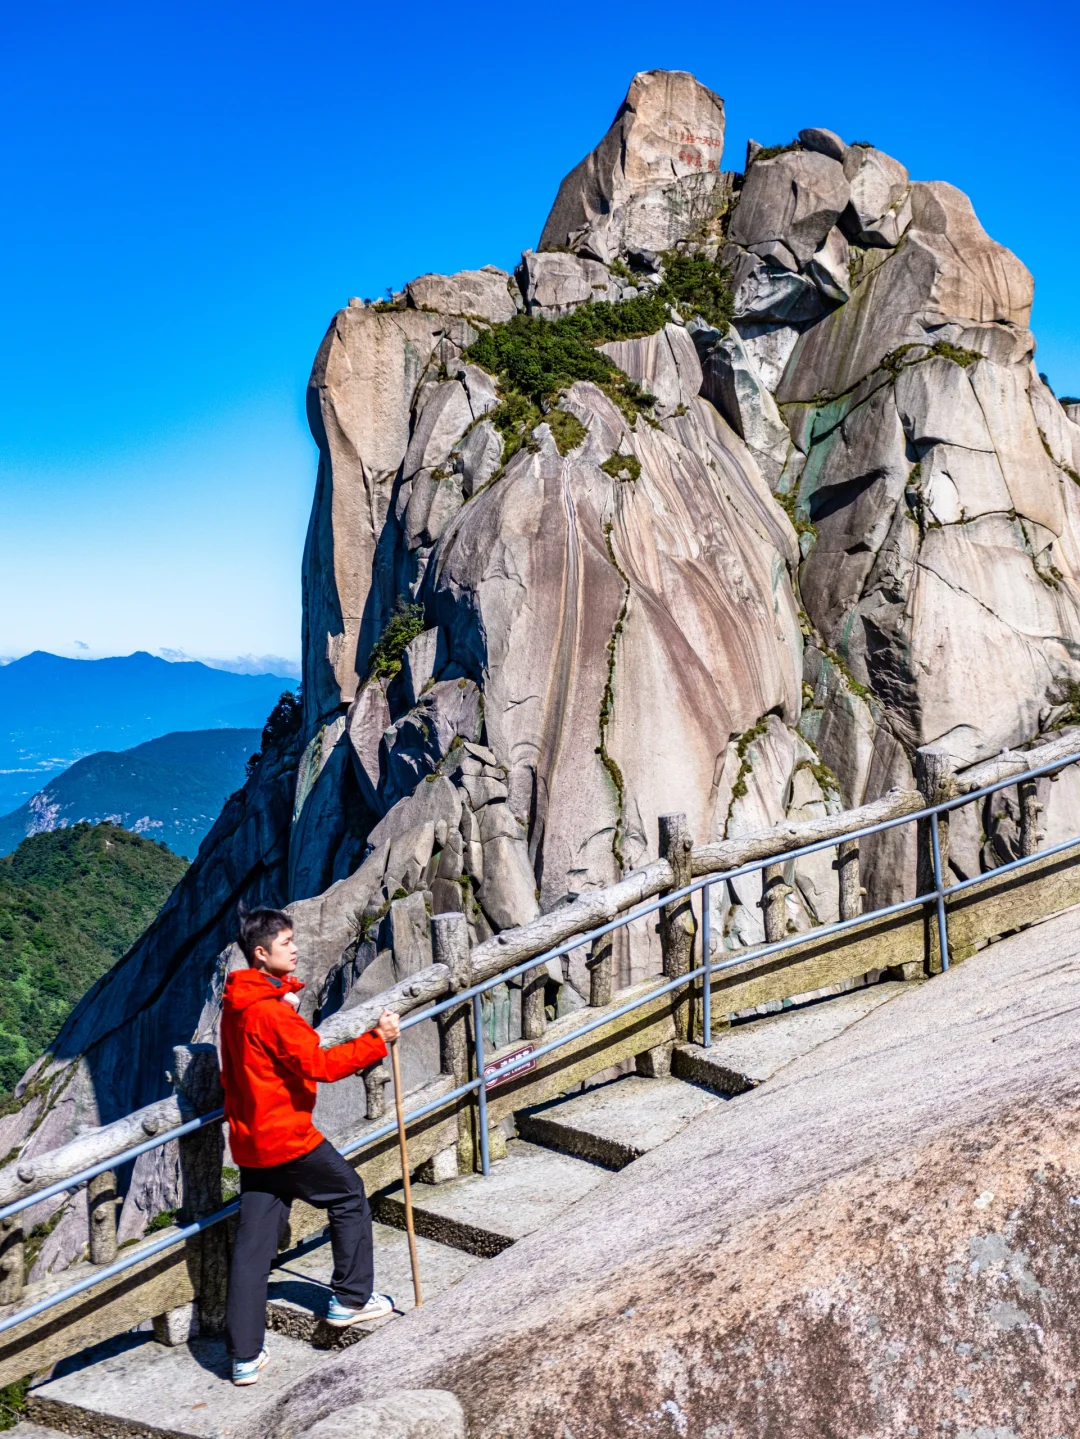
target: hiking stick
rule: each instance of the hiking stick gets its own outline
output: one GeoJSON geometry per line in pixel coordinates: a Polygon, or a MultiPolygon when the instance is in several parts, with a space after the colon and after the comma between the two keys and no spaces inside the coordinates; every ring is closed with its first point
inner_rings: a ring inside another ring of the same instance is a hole
{"type": "Polygon", "coordinates": [[[389,1043],[392,1066],[395,1104],[402,1171],[404,1204],[415,1301],[415,1307],[422,1307],[422,1296],[415,1236],[406,1134],[403,1108],[401,1075],[397,1040],[389,1043]]]}

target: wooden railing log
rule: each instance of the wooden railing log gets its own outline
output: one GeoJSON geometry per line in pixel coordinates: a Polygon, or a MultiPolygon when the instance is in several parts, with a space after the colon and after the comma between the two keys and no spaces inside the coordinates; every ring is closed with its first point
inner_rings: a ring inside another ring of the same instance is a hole
{"type": "Polygon", "coordinates": [[[193,1117],[191,1112],[182,1113],[177,1096],[173,1095],[145,1107],[108,1125],[86,1131],[57,1149],[14,1161],[0,1173],[0,1205],[5,1205],[111,1158],[149,1138],[175,1128],[193,1117]]]}
{"type": "Polygon", "coordinates": [[[1073,726],[1063,731],[1053,740],[1025,751],[1006,750],[993,759],[977,764],[957,773],[956,777],[958,794],[965,794],[1023,773],[1066,758],[1080,749],[1080,727],[1073,726]]]}

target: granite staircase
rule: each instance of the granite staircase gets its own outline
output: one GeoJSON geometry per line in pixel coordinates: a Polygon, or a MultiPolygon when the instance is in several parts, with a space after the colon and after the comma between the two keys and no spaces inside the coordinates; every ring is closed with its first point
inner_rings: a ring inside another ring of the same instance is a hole
{"type": "MultiPolygon", "coordinates": [[[[515,1132],[486,1178],[474,1173],[435,1184],[413,1184],[414,1215],[425,1304],[430,1302],[488,1259],[559,1218],[577,1202],[610,1182],[613,1175],[726,1101],[754,1089],[786,1065],[836,1036],[908,986],[883,982],[734,1026],[716,1035],[710,1048],[686,1044],[646,1058],[653,1073],[625,1075],[515,1114],[515,1132]]],[[[263,1419],[301,1375],[319,1367],[334,1352],[403,1317],[414,1304],[401,1190],[399,1186],[373,1196],[376,1287],[395,1296],[396,1314],[371,1325],[336,1331],[323,1321],[332,1265],[328,1239],[322,1233],[279,1257],[269,1290],[267,1348],[271,1358],[256,1387],[236,1389],[228,1381],[229,1365],[221,1339],[200,1337],[174,1347],[158,1343],[148,1331],[125,1334],[57,1364],[51,1374],[37,1377],[27,1396],[27,1418],[12,1431],[12,1439],[47,1439],[56,1432],[110,1439],[258,1439],[265,1431],[263,1419]]]]}

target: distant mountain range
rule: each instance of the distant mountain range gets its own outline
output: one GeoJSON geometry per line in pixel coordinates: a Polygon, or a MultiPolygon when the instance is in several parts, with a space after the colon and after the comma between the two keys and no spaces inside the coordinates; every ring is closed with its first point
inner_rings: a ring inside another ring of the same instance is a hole
{"type": "Polygon", "coordinates": [[[28,836],[72,826],[79,822],[112,824],[164,843],[173,853],[192,859],[230,794],[243,785],[247,758],[260,747],[260,729],[214,729],[169,734],[122,752],[102,752],[78,760],[14,812],[0,819],[0,856],[12,852],[28,836]]]}
{"type": "Polygon", "coordinates": [[[27,802],[77,759],[103,751],[125,750],[176,731],[261,728],[282,691],[295,688],[296,681],[284,676],[239,674],[216,669],[196,661],[170,662],[144,652],[101,660],[73,660],[38,651],[0,667],[0,816],[27,802]]]}

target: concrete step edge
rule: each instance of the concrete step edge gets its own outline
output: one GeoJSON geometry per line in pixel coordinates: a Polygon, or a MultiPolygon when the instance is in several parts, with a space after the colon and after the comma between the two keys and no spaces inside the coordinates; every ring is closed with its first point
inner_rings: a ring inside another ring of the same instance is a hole
{"type": "Polygon", "coordinates": [[[194,1439],[191,1432],[156,1426],[152,1423],[131,1421],[108,1413],[84,1408],[71,1402],[30,1397],[27,1403],[27,1415],[32,1423],[56,1430],[68,1436],[81,1436],[85,1439],[145,1439],[148,1435],[158,1439],[194,1439]]]}
{"type": "Polygon", "coordinates": [[[640,1157],[645,1152],[632,1145],[586,1132],[543,1114],[531,1114],[527,1111],[520,1111],[516,1116],[518,1132],[522,1138],[537,1145],[592,1162],[612,1171],[620,1170],[640,1157]]]}
{"type": "Polygon", "coordinates": [[[715,1093],[729,1097],[746,1093],[759,1086],[757,1081],[731,1068],[709,1055],[708,1051],[695,1044],[684,1043],[675,1045],[671,1058],[671,1072],[675,1077],[698,1085],[715,1093]]]}
{"type": "MultiPolygon", "coordinates": [[[[414,1227],[417,1234],[434,1241],[485,1258],[494,1257],[516,1242],[509,1236],[455,1219],[431,1213],[417,1206],[414,1188],[414,1227]]],[[[401,1230],[406,1228],[404,1202],[394,1196],[384,1195],[376,1198],[372,1205],[373,1216],[379,1221],[401,1230]]]]}

